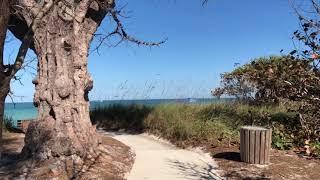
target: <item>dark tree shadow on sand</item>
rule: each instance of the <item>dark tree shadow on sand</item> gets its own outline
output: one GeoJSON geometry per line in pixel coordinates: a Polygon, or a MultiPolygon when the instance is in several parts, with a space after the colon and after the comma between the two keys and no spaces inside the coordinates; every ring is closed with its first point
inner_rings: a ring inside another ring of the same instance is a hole
{"type": "Polygon", "coordinates": [[[215,154],[214,153],[213,158],[222,159],[228,160],[232,161],[241,162],[240,153],[238,152],[223,152],[219,153],[215,154]]]}
{"type": "Polygon", "coordinates": [[[223,179],[219,177],[214,171],[218,170],[216,169],[218,168],[211,166],[213,165],[208,164],[204,167],[199,168],[198,165],[197,165],[193,163],[187,163],[185,162],[168,160],[168,162],[172,167],[173,168],[178,169],[181,173],[181,175],[185,176],[185,178],[186,180],[190,179],[209,180],[219,180],[223,179]]]}
{"type": "Polygon", "coordinates": [[[243,170],[235,171],[229,171],[226,173],[225,174],[225,178],[226,180],[230,179],[234,179],[251,180],[271,180],[271,178],[267,177],[263,174],[259,173],[254,173],[254,172],[242,169],[243,170]],[[250,177],[248,177],[248,174],[250,174],[250,177]]]}
{"type": "Polygon", "coordinates": [[[16,169],[21,168],[20,163],[21,158],[20,153],[23,143],[24,138],[19,136],[15,136],[17,137],[7,137],[3,139],[1,147],[0,166],[0,179],[11,179],[14,177],[18,178],[18,174],[16,174],[16,169]]]}
{"type": "Polygon", "coordinates": [[[252,165],[245,163],[241,161],[240,153],[238,152],[234,152],[230,151],[228,152],[220,152],[212,155],[213,158],[222,163],[224,167],[224,171],[223,175],[225,180],[232,179],[255,180],[269,180],[270,178],[266,176],[263,172],[256,171],[256,168],[254,168],[254,165],[252,165]]]}

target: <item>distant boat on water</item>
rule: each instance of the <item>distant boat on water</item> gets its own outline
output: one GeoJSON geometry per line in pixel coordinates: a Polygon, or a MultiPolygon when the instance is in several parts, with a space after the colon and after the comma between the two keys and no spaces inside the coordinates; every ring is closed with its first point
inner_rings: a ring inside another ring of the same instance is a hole
{"type": "Polygon", "coordinates": [[[192,98],[188,98],[188,102],[190,103],[194,103],[197,102],[197,99],[192,98]]]}
{"type": "Polygon", "coordinates": [[[179,103],[196,103],[197,101],[197,99],[193,98],[188,98],[184,99],[177,99],[176,102],[179,103]]]}

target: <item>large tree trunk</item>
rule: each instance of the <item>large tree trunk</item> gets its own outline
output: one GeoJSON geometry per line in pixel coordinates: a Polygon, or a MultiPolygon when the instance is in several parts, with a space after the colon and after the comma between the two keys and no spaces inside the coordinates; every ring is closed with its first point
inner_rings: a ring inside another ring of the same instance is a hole
{"type": "Polygon", "coordinates": [[[83,170],[83,166],[89,161],[93,163],[101,151],[100,140],[97,135],[96,130],[92,125],[89,116],[89,103],[88,94],[93,86],[93,82],[87,70],[87,61],[89,46],[94,34],[102,20],[109,11],[115,5],[113,0],[80,0],[76,1],[70,0],[62,0],[58,1],[52,0],[41,1],[27,0],[22,0],[18,1],[12,1],[19,7],[24,7],[19,14],[24,18],[20,19],[18,15],[15,22],[17,25],[10,29],[17,38],[32,34],[34,49],[38,57],[38,72],[37,77],[33,80],[36,90],[34,97],[34,103],[38,108],[38,119],[30,124],[25,137],[25,145],[22,151],[22,155],[32,160],[39,160],[43,162],[55,161],[58,169],[65,168],[72,168],[72,173],[68,173],[70,178],[77,176],[77,172],[83,170]]]}
{"type": "Polygon", "coordinates": [[[5,101],[5,97],[4,100],[2,100],[3,98],[0,97],[0,158],[1,160],[3,145],[1,144],[3,144],[2,140],[3,132],[3,127],[4,113],[4,109],[5,101]]]}
{"type": "Polygon", "coordinates": [[[6,68],[4,65],[3,57],[4,47],[6,36],[8,23],[10,14],[8,4],[8,0],[1,0],[0,5],[0,143],[1,145],[2,137],[3,122],[4,114],[4,108],[6,96],[8,95],[10,87],[10,81],[8,77],[7,78],[6,68]]]}
{"type": "MultiPolygon", "coordinates": [[[[4,107],[5,103],[4,105],[4,100],[2,100],[1,96],[0,99],[1,97],[0,102],[0,144],[2,143],[2,135],[3,127],[4,113],[4,107]]],[[[1,147],[0,145],[0,149],[1,148],[0,151],[1,151],[2,148],[1,147]]]]}
{"type": "Polygon", "coordinates": [[[92,89],[93,83],[87,70],[87,60],[89,45],[95,31],[98,25],[92,21],[84,21],[82,25],[65,14],[61,14],[61,7],[53,6],[46,16],[43,17],[40,27],[35,30],[34,35],[36,52],[39,60],[38,67],[38,75],[33,81],[36,87],[36,92],[34,98],[34,103],[38,108],[39,113],[37,121],[30,124],[25,140],[25,146],[22,153],[40,160],[44,160],[54,158],[70,159],[75,163],[83,164],[80,162],[75,162],[95,158],[97,155],[96,150],[99,144],[99,139],[89,117],[89,105],[88,92],[92,89]]]}
{"type": "MultiPolygon", "coordinates": [[[[8,83],[6,79],[0,79],[1,83],[0,81],[0,145],[2,141],[2,133],[3,127],[4,115],[5,101],[7,94],[8,96],[9,90],[9,85],[10,87],[9,81],[8,83]]],[[[1,152],[1,148],[0,150],[1,152]]]]}
{"type": "Polygon", "coordinates": [[[3,124],[4,116],[4,100],[3,102],[0,98],[0,149],[1,147],[0,152],[0,158],[1,156],[1,151],[2,147],[1,149],[2,139],[3,124]]]}

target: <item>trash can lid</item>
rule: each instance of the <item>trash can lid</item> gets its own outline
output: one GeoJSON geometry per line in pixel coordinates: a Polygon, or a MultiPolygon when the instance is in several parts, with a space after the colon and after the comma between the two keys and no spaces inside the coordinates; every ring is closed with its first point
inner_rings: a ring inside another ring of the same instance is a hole
{"type": "Polygon", "coordinates": [[[268,130],[268,128],[266,128],[258,126],[242,126],[241,129],[252,130],[268,130]]]}

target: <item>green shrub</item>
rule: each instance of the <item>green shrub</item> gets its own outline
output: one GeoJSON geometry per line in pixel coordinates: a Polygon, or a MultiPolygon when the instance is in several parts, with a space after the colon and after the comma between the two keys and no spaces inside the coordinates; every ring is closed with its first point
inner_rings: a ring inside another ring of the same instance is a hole
{"type": "Polygon", "coordinates": [[[319,141],[311,143],[311,151],[312,155],[317,156],[315,157],[320,157],[320,142],[319,141]]]}
{"type": "Polygon", "coordinates": [[[272,147],[276,149],[285,150],[291,149],[293,146],[292,138],[289,138],[291,137],[287,134],[283,132],[285,132],[283,124],[273,128],[272,137],[272,147]]]}
{"type": "MultiPolygon", "coordinates": [[[[257,105],[276,105],[285,106],[285,111],[279,114],[271,112],[261,107],[258,108],[254,107],[240,115],[241,120],[236,122],[248,124],[249,123],[265,126],[272,126],[274,130],[274,147],[281,149],[286,149],[297,146],[299,147],[310,146],[305,142],[319,142],[320,136],[320,100],[320,70],[315,60],[319,58],[318,56],[309,59],[304,57],[302,59],[298,56],[292,56],[295,52],[289,56],[273,57],[264,57],[255,59],[245,65],[237,67],[233,71],[225,73],[221,75],[221,87],[212,91],[213,95],[219,97],[224,94],[237,98],[237,100],[257,105]],[[295,113],[289,114],[290,111],[295,113]]],[[[300,33],[295,33],[296,36],[300,36],[300,33]]],[[[305,152],[309,155],[309,149],[305,152]]]]}

